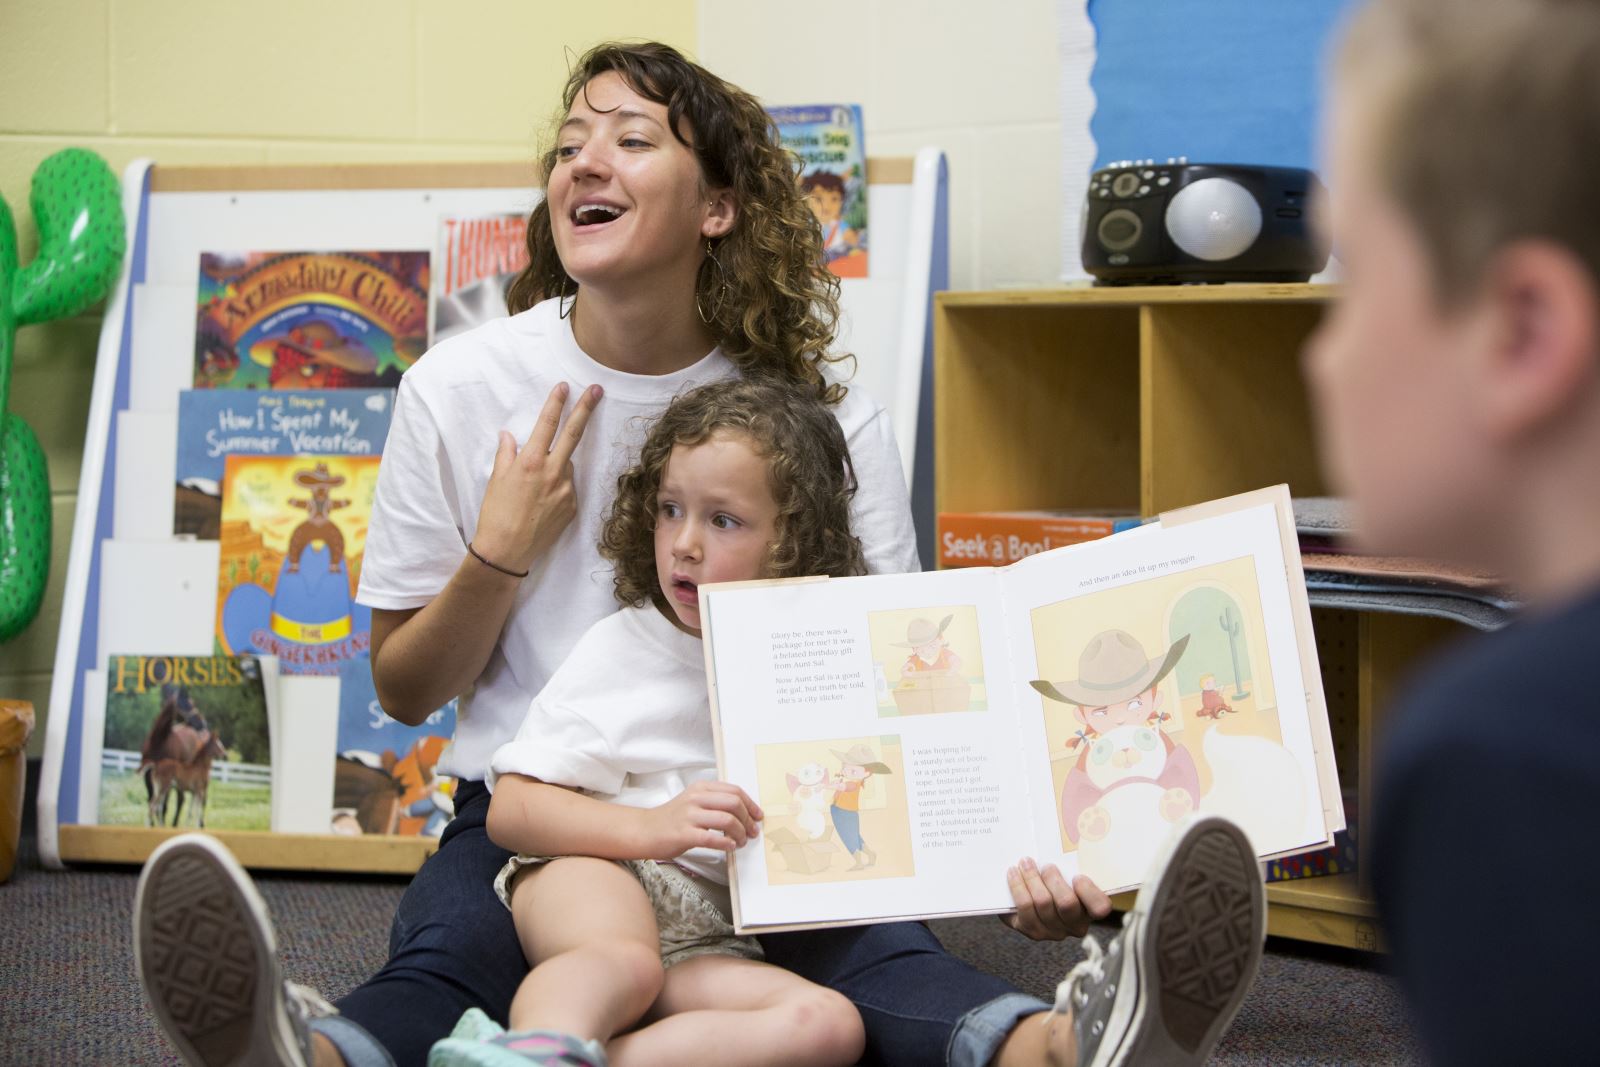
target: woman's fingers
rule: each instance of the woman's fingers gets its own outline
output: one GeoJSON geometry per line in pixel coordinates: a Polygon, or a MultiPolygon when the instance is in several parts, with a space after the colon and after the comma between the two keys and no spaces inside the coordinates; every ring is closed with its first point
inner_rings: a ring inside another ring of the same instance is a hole
{"type": "Polygon", "coordinates": [[[550,456],[553,463],[566,468],[567,476],[571,478],[571,469],[567,465],[584,432],[590,418],[604,391],[599,385],[591,385],[583,391],[550,450],[550,456]]]}
{"type": "Polygon", "coordinates": [[[1081,902],[1089,917],[1094,920],[1104,919],[1111,914],[1112,906],[1109,896],[1090,878],[1080,874],[1073,879],[1072,888],[1077,898],[1081,902]]]}
{"type": "Polygon", "coordinates": [[[1058,867],[1050,865],[1041,870],[1030,857],[1007,871],[1007,881],[1017,912],[1004,920],[1013,928],[1036,940],[1059,940],[1069,936],[1081,936],[1087,931],[1091,915],[1097,919],[1110,911],[1110,901],[1089,879],[1079,879],[1097,897],[1096,906],[1103,904],[1104,912],[1092,909],[1067,882],[1058,867]]]}
{"type": "Polygon", "coordinates": [[[569,393],[569,385],[565,382],[560,382],[552,389],[545,402],[524,446],[524,452],[536,457],[542,457],[549,453],[560,426],[562,409],[569,393]]]}
{"type": "Polygon", "coordinates": [[[501,474],[515,458],[517,451],[514,436],[509,432],[502,429],[499,433],[497,447],[491,473],[491,479],[501,474]]]}

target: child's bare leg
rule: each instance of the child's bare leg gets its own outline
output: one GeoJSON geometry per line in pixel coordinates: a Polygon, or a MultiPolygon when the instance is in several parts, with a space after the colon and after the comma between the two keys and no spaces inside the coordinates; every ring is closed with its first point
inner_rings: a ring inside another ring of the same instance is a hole
{"type": "Polygon", "coordinates": [[[667,970],[663,990],[650,1012],[651,1024],[611,1041],[606,1050],[613,1067],[697,1065],[713,1061],[764,1067],[821,1067],[856,1064],[865,1046],[864,1028],[855,1007],[841,995],[771,965],[724,955],[705,955],[687,960],[667,970]]]}
{"type": "Polygon", "coordinates": [[[612,861],[583,857],[565,857],[525,871],[514,884],[511,896],[513,917],[526,958],[535,966],[512,1000],[509,1022],[511,1030],[549,1030],[603,1042],[640,1019],[658,996],[663,982],[657,927],[652,906],[635,876],[612,861]]]}

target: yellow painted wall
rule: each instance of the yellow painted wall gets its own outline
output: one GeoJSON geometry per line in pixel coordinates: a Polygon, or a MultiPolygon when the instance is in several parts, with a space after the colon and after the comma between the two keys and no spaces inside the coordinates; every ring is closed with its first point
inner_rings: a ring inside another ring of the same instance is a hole
{"type": "MultiPolygon", "coordinates": [[[[271,163],[531,159],[535,142],[557,108],[572,52],[608,38],[659,39],[693,53],[697,38],[696,0],[599,0],[581,5],[522,0],[280,0],[267,4],[223,0],[201,5],[187,0],[0,0],[0,191],[16,214],[24,263],[38,246],[27,204],[28,181],[40,159],[71,144],[97,150],[118,171],[141,155],[166,164],[271,163]]],[[[41,716],[29,754],[41,749],[100,319],[90,315],[27,328],[18,334],[11,409],[23,413],[45,444],[54,494],[55,556],[45,608],[27,632],[0,648],[0,696],[31,699],[41,716]]]]}

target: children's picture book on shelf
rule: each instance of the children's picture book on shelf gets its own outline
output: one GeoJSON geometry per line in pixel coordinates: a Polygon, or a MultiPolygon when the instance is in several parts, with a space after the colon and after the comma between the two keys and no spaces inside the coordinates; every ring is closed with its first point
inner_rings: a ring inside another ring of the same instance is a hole
{"type": "Polygon", "coordinates": [[[1106,536],[1139,526],[1143,520],[1129,512],[1078,512],[1051,511],[974,512],[966,513],[942,512],[937,516],[936,527],[940,566],[1004,566],[1040,552],[1106,536]]]}
{"type": "Polygon", "coordinates": [[[337,675],[344,660],[366,656],[370,642],[370,609],[354,603],[377,478],[379,456],[327,455],[303,456],[232,455],[225,458],[222,494],[216,635],[220,650],[228,654],[256,653],[278,656],[283,674],[337,675]]]}
{"type": "Polygon", "coordinates": [[[781,144],[799,159],[799,181],[823,233],[825,253],[831,270],[838,276],[857,278],[869,276],[867,173],[864,127],[860,105],[825,104],[768,108],[769,114],[778,128],[781,144]]]}
{"type": "Polygon", "coordinates": [[[529,255],[526,241],[527,217],[515,212],[472,216],[447,216],[440,219],[439,243],[434,272],[432,339],[435,344],[486,322],[507,316],[506,288],[529,263],[529,255]]]}
{"type": "Polygon", "coordinates": [[[432,712],[420,726],[407,726],[385,715],[376,695],[368,657],[354,657],[341,664],[337,750],[330,829],[335,833],[439,836],[454,813],[454,780],[436,771],[455,729],[456,700],[432,712]]]}
{"type": "Polygon", "coordinates": [[[1287,487],[1281,486],[1173,512],[1125,533],[1032,555],[1013,565],[839,579],[800,579],[705,586],[699,593],[721,778],[745,788],[767,813],[762,833],[736,852],[731,867],[736,925],[745,932],[1008,911],[1012,906],[1003,871],[1026,855],[1090,877],[1108,893],[1135,887],[1175,822],[1193,811],[1223,814],[1243,825],[1261,858],[1281,857],[1330,845],[1345,820],[1287,487]]]}
{"type": "Polygon", "coordinates": [[[429,251],[349,252],[256,252],[206,252],[201,254],[193,385],[203,389],[312,389],[397,387],[400,375],[428,348],[429,251]]]}
{"type": "Polygon", "coordinates": [[[97,822],[102,825],[202,827],[215,830],[270,830],[273,793],[268,680],[256,656],[110,656],[107,669],[97,822]]]}
{"type": "Polygon", "coordinates": [[[383,389],[256,391],[254,390],[185,390],[179,393],[174,534],[216,541],[220,535],[222,485],[227,455],[287,456],[305,455],[380,456],[392,415],[394,391],[383,389]]]}

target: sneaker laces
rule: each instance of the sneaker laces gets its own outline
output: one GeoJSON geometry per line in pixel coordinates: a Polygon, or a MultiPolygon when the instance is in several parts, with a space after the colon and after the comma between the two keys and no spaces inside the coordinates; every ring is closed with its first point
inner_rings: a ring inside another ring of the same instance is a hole
{"type": "Polygon", "coordinates": [[[1088,995],[1083,987],[1088,984],[1102,982],[1105,977],[1103,962],[1105,951],[1097,939],[1091,935],[1083,939],[1086,957],[1074,966],[1057,988],[1055,1001],[1050,1014],[1064,1013],[1071,1005],[1081,1009],[1088,1001],[1088,995]]]}
{"type": "Polygon", "coordinates": [[[291,1011],[302,1021],[338,1015],[339,1011],[313,987],[285,980],[284,984],[285,1000],[291,1011]]]}

